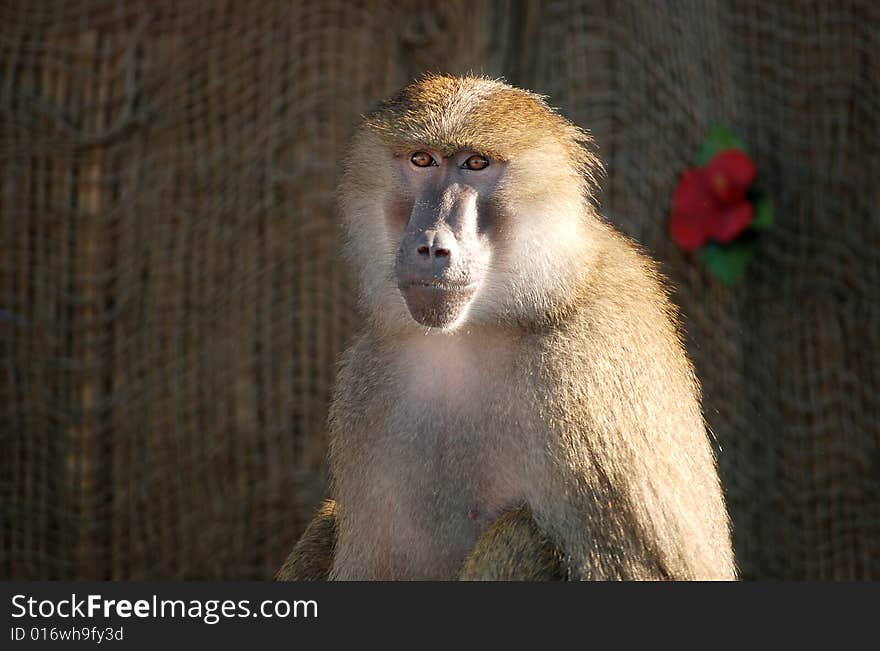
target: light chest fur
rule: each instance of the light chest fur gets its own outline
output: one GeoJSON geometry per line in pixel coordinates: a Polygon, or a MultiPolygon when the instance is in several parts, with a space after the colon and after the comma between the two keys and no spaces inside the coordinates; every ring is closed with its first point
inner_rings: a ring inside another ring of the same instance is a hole
{"type": "Polygon", "coordinates": [[[535,415],[525,395],[515,395],[528,381],[528,373],[519,366],[515,343],[464,332],[451,335],[433,334],[404,338],[386,361],[380,352],[373,369],[349,369],[353,375],[386,384],[384,404],[365,402],[365,422],[378,427],[356,427],[349,441],[340,441],[335,470],[338,499],[343,510],[347,494],[362,495],[358,503],[373,505],[341,523],[334,572],[335,578],[453,579],[464,559],[488,524],[502,511],[526,501],[527,473],[536,442],[526,431],[535,415]],[[348,530],[359,532],[355,539],[348,530]]]}

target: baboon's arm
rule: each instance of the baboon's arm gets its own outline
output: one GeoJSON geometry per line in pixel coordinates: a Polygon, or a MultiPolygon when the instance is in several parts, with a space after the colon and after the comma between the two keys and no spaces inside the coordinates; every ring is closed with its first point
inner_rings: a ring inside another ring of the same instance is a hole
{"type": "Polygon", "coordinates": [[[540,529],[534,520],[530,510],[526,506],[504,514],[495,520],[482,536],[466,559],[460,573],[460,580],[499,580],[532,581],[565,580],[567,576],[562,554],[540,529]]]}
{"type": "Polygon", "coordinates": [[[328,500],[323,503],[318,512],[290,553],[285,562],[274,578],[278,581],[318,581],[327,580],[332,564],[336,538],[336,505],[334,500],[328,500]]]}

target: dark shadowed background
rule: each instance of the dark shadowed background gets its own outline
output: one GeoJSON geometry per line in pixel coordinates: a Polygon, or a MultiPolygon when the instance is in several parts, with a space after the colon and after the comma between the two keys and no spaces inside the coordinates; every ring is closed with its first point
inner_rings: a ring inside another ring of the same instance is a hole
{"type": "Polygon", "coordinates": [[[603,2],[247,2],[147,0],[0,1],[0,578],[159,579],[270,578],[325,491],[325,417],[337,358],[357,323],[350,280],[340,265],[332,196],[340,156],[359,114],[424,70],[485,73],[546,94],[563,113],[593,132],[608,169],[601,201],[605,216],[663,262],[686,318],[689,349],[704,385],[706,417],[714,433],[739,563],[746,578],[880,579],[880,39],[880,3],[865,1],[603,2]],[[676,248],[665,230],[673,187],[714,122],[726,124],[744,141],[775,201],[777,226],[763,235],[744,281],[733,289],[721,285],[676,248]]]}

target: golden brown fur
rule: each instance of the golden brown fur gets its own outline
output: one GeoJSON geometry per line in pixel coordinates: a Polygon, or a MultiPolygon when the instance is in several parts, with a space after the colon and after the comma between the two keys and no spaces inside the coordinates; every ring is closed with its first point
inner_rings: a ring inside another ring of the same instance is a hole
{"type": "MultiPolygon", "coordinates": [[[[558,116],[537,96],[491,80],[431,76],[418,80],[366,117],[355,137],[340,188],[340,203],[348,239],[346,260],[358,279],[365,325],[342,361],[330,417],[330,460],[336,506],[330,527],[324,510],[287,563],[293,567],[325,568],[328,553],[334,559],[325,576],[336,579],[568,578],[583,579],[731,579],[735,572],[726,511],[700,408],[699,387],[678,335],[675,312],[654,263],[598,217],[592,202],[593,179],[600,171],[585,133],[558,116]],[[414,322],[393,280],[394,256],[400,236],[386,218],[389,207],[407,191],[393,165],[423,146],[450,156],[461,149],[493,156],[507,167],[492,197],[493,210],[505,218],[491,235],[492,261],[466,316],[447,328],[426,328],[414,322]]],[[[285,576],[315,576],[311,569],[285,576]]]]}
{"type": "Polygon", "coordinates": [[[541,96],[486,78],[461,78],[442,75],[426,75],[384,102],[366,118],[363,126],[380,135],[392,150],[400,152],[406,143],[430,144],[447,155],[462,149],[472,149],[505,160],[510,160],[532,149],[542,140],[553,141],[582,174],[584,181],[595,183],[595,173],[602,167],[590,148],[591,140],[588,134],[560,116],[548,106],[541,96]]]}
{"type": "Polygon", "coordinates": [[[570,578],[570,571],[562,554],[538,527],[528,507],[522,507],[502,515],[495,519],[465,560],[459,575],[460,580],[527,581],[547,581],[564,580],[570,578]]]}
{"type": "Polygon", "coordinates": [[[305,581],[326,580],[332,566],[336,534],[336,507],[334,501],[326,499],[281,568],[277,573],[275,579],[279,581],[305,581]]]}

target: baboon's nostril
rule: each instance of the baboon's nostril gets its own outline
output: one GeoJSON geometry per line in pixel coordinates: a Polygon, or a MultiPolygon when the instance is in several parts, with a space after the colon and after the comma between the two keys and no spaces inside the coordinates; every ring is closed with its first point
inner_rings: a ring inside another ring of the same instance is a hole
{"type": "Polygon", "coordinates": [[[435,251],[435,256],[438,257],[446,257],[450,255],[450,250],[445,248],[437,248],[435,251]]]}
{"type": "Polygon", "coordinates": [[[424,245],[419,247],[418,246],[417,253],[421,255],[429,255],[430,251],[429,247],[424,245]]]}

